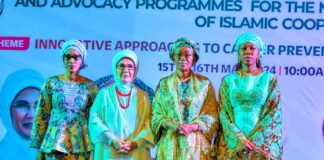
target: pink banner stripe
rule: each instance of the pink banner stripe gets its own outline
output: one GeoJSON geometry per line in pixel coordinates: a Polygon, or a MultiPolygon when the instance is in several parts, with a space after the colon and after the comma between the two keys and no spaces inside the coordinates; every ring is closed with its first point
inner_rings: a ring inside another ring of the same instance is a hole
{"type": "Polygon", "coordinates": [[[27,50],[29,47],[30,41],[30,37],[6,37],[0,36],[0,50],[27,50]]]}

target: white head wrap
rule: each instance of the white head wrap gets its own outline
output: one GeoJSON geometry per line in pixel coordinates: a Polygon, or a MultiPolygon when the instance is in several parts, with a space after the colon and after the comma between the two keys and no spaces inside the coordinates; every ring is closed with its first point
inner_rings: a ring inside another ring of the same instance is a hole
{"type": "Polygon", "coordinates": [[[240,46],[246,43],[250,42],[254,44],[258,47],[259,53],[259,58],[263,58],[262,57],[264,53],[266,48],[265,45],[260,36],[254,33],[249,32],[245,32],[238,36],[238,38],[236,40],[235,44],[235,48],[238,54],[239,52],[239,50],[240,46]]]}
{"type": "Polygon", "coordinates": [[[118,78],[117,77],[117,65],[120,60],[124,58],[128,58],[132,60],[135,66],[135,71],[133,79],[134,80],[136,76],[138,70],[139,64],[138,59],[135,53],[129,50],[122,50],[118,52],[117,52],[115,56],[113,57],[112,64],[112,69],[114,77],[115,82],[119,82],[118,78]]]}
{"type": "Polygon", "coordinates": [[[87,54],[85,46],[79,41],[77,40],[69,40],[65,42],[64,43],[62,47],[61,56],[63,59],[64,62],[64,56],[67,52],[68,50],[72,49],[76,50],[80,53],[82,61],[82,63],[80,69],[83,69],[87,67],[86,61],[87,59],[87,54]]]}

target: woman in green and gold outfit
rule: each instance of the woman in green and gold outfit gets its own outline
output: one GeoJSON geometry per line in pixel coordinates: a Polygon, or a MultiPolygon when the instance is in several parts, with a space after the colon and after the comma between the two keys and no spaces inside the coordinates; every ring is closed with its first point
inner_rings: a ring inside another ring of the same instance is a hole
{"type": "Polygon", "coordinates": [[[282,137],[281,126],[282,116],[280,102],[280,95],[277,83],[277,78],[269,72],[263,71],[260,60],[265,50],[265,46],[262,40],[257,34],[247,32],[240,35],[236,40],[235,47],[238,53],[238,63],[236,71],[224,77],[222,81],[219,93],[219,101],[221,105],[220,120],[222,124],[223,131],[218,152],[218,159],[254,159],[282,159],[282,137]]]}
{"type": "Polygon", "coordinates": [[[170,52],[170,57],[177,67],[176,72],[160,80],[160,81],[153,99],[153,106],[152,127],[154,132],[159,139],[157,146],[157,154],[156,158],[166,160],[208,159],[210,155],[212,135],[217,133],[219,123],[218,116],[219,106],[216,100],[214,90],[211,83],[208,78],[192,71],[190,67],[197,62],[199,57],[196,43],[185,38],[180,38],[174,44],[170,52]]]}

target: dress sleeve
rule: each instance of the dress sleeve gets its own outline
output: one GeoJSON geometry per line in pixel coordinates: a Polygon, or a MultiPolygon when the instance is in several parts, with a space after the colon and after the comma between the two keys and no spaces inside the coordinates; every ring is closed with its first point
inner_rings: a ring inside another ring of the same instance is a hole
{"type": "Polygon", "coordinates": [[[90,99],[90,103],[88,104],[93,104],[94,101],[98,92],[98,86],[96,84],[92,84],[94,85],[91,85],[90,91],[91,90],[90,94],[91,98],[90,99]]]}
{"type": "MultiPolygon", "coordinates": [[[[173,124],[178,124],[174,120],[167,116],[167,114],[163,106],[165,105],[162,103],[168,103],[163,101],[165,99],[164,96],[163,87],[166,87],[164,83],[160,81],[159,85],[157,87],[153,100],[152,106],[153,110],[151,123],[153,132],[158,140],[161,135],[162,131],[167,127],[165,126],[166,122],[169,122],[173,124]]],[[[167,93],[170,94],[172,93],[167,93]]]]}
{"type": "Polygon", "coordinates": [[[30,147],[35,148],[40,148],[46,132],[51,115],[52,104],[52,100],[51,85],[50,86],[51,79],[48,79],[46,83],[44,85],[41,91],[41,94],[38,101],[37,106],[36,113],[31,133],[30,142],[30,147]]]}
{"type": "Polygon", "coordinates": [[[112,141],[118,138],[110,128],[109,130],[109,128],[104,121],[104,112],[106,112],[107,105],[106,96],[109,96],[103,91],[105,90],[100,90],[94,101],[94,102],[90,110],[89,123],[90,136],[91,140],[94,144],[99,143],[106,143],[110,145],[112,141]]]}
{"type": "Polygon", "coordinates": [[[153,148],[155,143],[154,140],[154,136],[150,125],[152,114],[152,108],[149,101],[149,98],[146,93],[145,95],[141,96],[143,97],[143,110],[139,112],[141,112],[142,113],[141,118],[141,123],[143,120],[143,124],[141,128],[140,127],[140,131],[137,135],[133,140],[137,143],[139,147],[149,148],[153,148]]]}
{"type": "Polygon", "coordinates": [[[199,126],[199,130],[202,131],[208,140],[211,140],[213,135],[214,134],[218,132],[219,124],[219,120],[218,116],[219,112],[219,106],[216,100],[215,93],[213,87],[209,81],[207,92],[207,94],[205,100],[204,100],[202,109],[198,117],[194,119],[189,123],[197,123],[199,126]]]}
{"type": "Polygon", "coordinates": [[[272,158],[278,159],[282,159],[283,148],[282,141],[282,115],[280,101],[280,94],[277,81],[277,77],[273,76],[270,81],[267,99],[260,116],[260,119],[255,128],[252,132],[249,138],[255,145],[259,147],[259,151],[260,150],[266,153],[270,153],[272,158]]]}

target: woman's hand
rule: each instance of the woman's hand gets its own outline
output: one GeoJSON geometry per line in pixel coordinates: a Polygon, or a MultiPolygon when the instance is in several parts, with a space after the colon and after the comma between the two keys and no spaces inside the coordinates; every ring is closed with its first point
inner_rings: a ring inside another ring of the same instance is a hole
{"type": "Polygon", "coordinates": [[[137,143],[133,141],[129,142],[122,143],[124,144],[120,147],[125,151],[124,153],[128,154],[129,152],[138,147],[137,143]]]}
{"type": "Polygon", "coordinates": [[[120,150],[123,144],[123,141],[119,140],[120,139],[116,139],[112,142],[112,146],[117,150],[120,150]]]}
{"type": "Polygon", "coordinates": [[[187,127],[184,126],[184,124],[180,125],[179,125],[177,129],[177,133],[181,135],[188,136],[189,135],[189,131],[188,131],[187,127]]]}
{"type": "Polygon", "coordinates": [[[188,136],[190,133],[195,132],[199,130],[199,125],[196,123],[192,123],[194,124],[182,124],[178,126],[177,131],[179,134],[186,136],[188,136]]]}
{"type": "Polygon", "coordinates": [[[256,146],[255,145],[254,143],[248,140],[245,142],[245,148],[250,152],[254,150],[256,146]]]}

